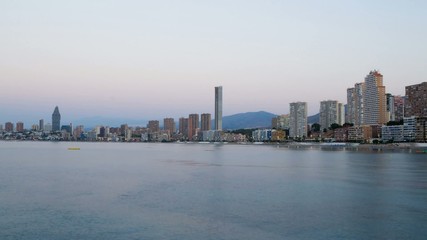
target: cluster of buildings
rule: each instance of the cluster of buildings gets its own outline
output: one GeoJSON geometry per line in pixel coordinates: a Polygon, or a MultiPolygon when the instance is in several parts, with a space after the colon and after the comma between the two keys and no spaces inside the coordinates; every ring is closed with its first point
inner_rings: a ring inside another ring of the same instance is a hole
{"type": "MultiPolygon", "coordinates": [[[[307,141],[320,140],[347,142],[372,142],[376,141],[387,142],[427,142],[426,134],[427,108],[427,82],[422,83],[405,87],[405,96],[394,95],[386,93],[386,89],[383,83],[383,76],[379,71],[373,70],[365,78],[364,82],[357,83],[352,87],[347,89],[347,104],[343,104],[333,100],[320,101],[319,118],[319,122],[311,125],[307,125],[307,103],[303,102],[298,102],[290,103],[290,113],[273,118],[272,123],[272,132],[267,140],[273,140],[274,132],[280,130],[286,130],[290,134],[284,138],[299,139],[307,141]]],[[[258,138],[259,133],[254,131],[253,135],[255,140],[265,140],[262,138],[258,138]]]]}
{"type": "Polygon", "coordinates": [[[19,139],[22,140],[55,140],[78,141],[111,141],[116,142],[120,141],[133,142],[139,141],[148,142],[192,141],[221,142],[241,142],[246,141],[246,136],[241,134],[236,134],[222,131],[222,108],[223,104],[222,95],[222,87],[215,87],[215,112],[214,127],[212,127],[212,117],[210,113],[203,113],[200,115],[196,113],[190,114],[186,117],[179,118],[178,127],[174,118],[164,118],[162,127],[159,120],[150,120],[146,127],[131,127],[124,123],[120,127],[98,126],[88,131],[81,125],[75,127],[71,124],[65,125],[61,125],[61,115],[58,107],[55,107],[52,117],[52,123],[45,124],[43,119],[39,120],[39,124],[35,124],[29,129],[25,129],[23,122],[17,122],[15,128],[13,122],[7,122],[4,129],[0,124],[0,139],[11,140],[19,139]]]}
{"type": "Polygon", "coordinates": [[[272,129],[255,129],[250,134],[232,133],[222,130],[222,86],[215,87],[215,108],[214,123],[210,113],[190,114],[186,117],[180,117],[177,123],[174,118],[163,118],[163,125],[157,120],[152,120],[144,127],[131,127],[125,124],[118,127],[98,126],[88,132],[82,126],[60,125],[61,117],[57,106],[52,115],[52,123],[45,124],[43,119],[37,124],[32,125],[30,130],[25,130],[23,122],[17,122],[15,126],[10,122],[5,123],[4,128],[0,123],[0,139],[57,140],[98,141],[135,141],[162,142],[177,141],[228,142],[238,142],[253,141],[257,142],[274,141],[328,141],[351,142],[427,142],[426,134],[427,110],[427,82],[405,87],[405,96],[394,95],[387,93],[383,81],[383,76],[378,70],[370,71],[363,81],[347,89],[347,103],[343,104],[335,100],[325,100],[320,102],[319,121],[313,124],[308,124],[307,107],[307,102],[291,102],[288,114],[280,115],[272,119],[272,129]]]}

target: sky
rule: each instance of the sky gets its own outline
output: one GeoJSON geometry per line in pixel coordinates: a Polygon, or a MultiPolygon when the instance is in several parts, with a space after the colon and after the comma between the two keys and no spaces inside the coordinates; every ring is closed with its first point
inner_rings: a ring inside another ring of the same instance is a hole
{"type": "Polygon", "coordinates": [[[214,113],[214,86],[223,86],[223,115],[262,110],[278,114],[289,113],[289,102],[307,101],[309,115],[318,113],[321,100],[337,100],[346,104],[346,89],[363,80],[370,70],[377,69],[383,74],[387,92],[397,95],[404,95],[405,86],[427,81],[427,0],[362,0],[288,1],[284,0],[180,1],[107,1],[76,0],[72,1],[42,0],[35,1],[0,0],[0,125],[7,121],[33,123],[42,118],[49,122],[54,108],[58,105],[64,122],[93,116],[116,117],[135,119],[159,119],[186,116],[191,113],[214,113]]]}

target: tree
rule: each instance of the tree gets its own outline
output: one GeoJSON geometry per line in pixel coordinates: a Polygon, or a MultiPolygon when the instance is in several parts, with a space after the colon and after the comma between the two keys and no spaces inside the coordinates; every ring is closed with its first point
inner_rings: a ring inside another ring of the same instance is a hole
{"type": "Polygon", "coordinates": [[[336,128],[341,128],[342,126],[336,123],[332,123],[330,126],[330,129],[333,130],[338,129],[336,128]]]}
{"type": "Polygon", "coordinates": [[[320,132],[321,128],[320,124],[318,123],[314,123],[313,125],[312,123],[311,130],[313,132],[320,132]]]}
{"type": "Polygon", "coordinates": [[[343,124],[343,127],[351,127],[355,125],[352,123],[347,123],[347,122],[343,124]]]}
{"type": "Polygon", "coordinates": [[[399,121],[391,121],[387,122],[386,126],[387,125],[388,126],[403,125],[403,119],[399,121]]]}

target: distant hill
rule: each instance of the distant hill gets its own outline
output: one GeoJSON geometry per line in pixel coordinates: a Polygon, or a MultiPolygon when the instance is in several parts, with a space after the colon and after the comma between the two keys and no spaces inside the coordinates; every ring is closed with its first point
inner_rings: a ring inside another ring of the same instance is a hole
{"type": "Polygon", "coordinates": [[[86,129],[87,128],[92,128],[100,125],[114,127],[120,127],[121,124],[127,124],[130,126],[144,126],[146,125],[148,121],[143,119],[139,120],[122,118],[111,118],[95,116],[96,117],[90,117],[78,119],[73,121],[73,122],[75,126],[80,125],[84,125],[86,129]]]}
{"type": "Polygon", "coordinates": [[[259,111],[257,112],[253,112],[241,113],[223,117],[223,129],[225,130],[229,130],[249,128],[260,128],[271,127],[271,121],[273,117],[278,116],[275,114],[263,111],[259,111]]]}
{"type": "MultiPolygon", "coordinates": [[[[271,128],[271,122],[272,118],[278,116],[275,114],[263,111],[258,112],[253,112],[241,113],[223,117],[223,129],[228,130],[240,129],[255,128],[271,128]]],[[[307,120],[308,124],[319,123],[320,113],[310,116],[309,115],[307,120]]]]}
{"type": "Polygon", "coordinates": [[[319,123],[320,119],[320,113],[317,113],[317,114],[310,116],[308,116],[307,122],[309,123],[307,124],[319,123]]]}
{"type": "MultiPolygon", "coordinates": [[[[257,112],[252,112],[240,113],[223,117],[223,129],[226,130],[244,129],[251,128],[270,128],[272,118],[278,115],[264,111],[259,111],[257,112]]],[[[127,124],[130,126],[146,126],[148,120],[142,119],[138,120],[134,119],[118,118],[112,118],[100,117],[89,117],[76,120],[72,121],[76,127],[78,125],[83,125],[89,129],[94,127],[100,125],[115,127],[120,127],[121,124],[127,124]]],[[[319,122],[319,114],[308,117],[308,123],[310,124],[319,122]]],[[[163,120],[160,120],[160,125],[163,126],[163,120]]],[[[175,119],[176,123],[178,128],[178,119],[175,119]]],[[[214,119],[212,122],[212,126],[214,126],[214,119]]]]}

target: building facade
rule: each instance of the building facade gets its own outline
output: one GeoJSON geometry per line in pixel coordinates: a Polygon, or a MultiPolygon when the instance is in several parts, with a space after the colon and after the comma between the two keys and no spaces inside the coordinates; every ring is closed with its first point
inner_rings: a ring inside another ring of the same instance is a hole
{"type": "Polygon", "coordinates": [[[343,105],[338,102],[339,101],[332,100],[329,100],[325,101],[321,101],[320,104],[320,109],[319,124],[321,125],[321,129],[328,129],[331,125],[335,123],[341,125],[343,124],[343,119],[342,115],[344,114],[343,111],[343,105]]]}
{"type": "Polygon", "coordinates": [[[5,125],[5,132],[13,132],[14,128],[14,124],[11,122],[6,122],[5,125]]]}
{"type": "Polygon", "coordinates": [[[188,137],[188,118],[181,117],[180,119],[179,117],[179,132],[182,136],[183,139],[187,139],[188,137]]]}
{"type": "Polygon", "coordinates": [[[41,119],[39,121],[39,130],[42,131],[44,130],[44,121],[45,120],[41,119]]]}
{"type": "Polygon", "coordinates": [[[289,129],[289,114],[283,114],[285,115],[280,115],[273,118],[272,119],[272,128],[277,129],[289,129]]]}
{"type": "Polygon", "coordinates": [[[160,131],[160,127],[159,122],[158,120],[150,120],[147,125],[147,127],[150,133],[156,133],[160,131]]]}
{"type": "Polygon", "coordinates": [[[405,103],[405,97],[400,96],[396,95],[394,97],[394,121],[400,121],[404,119],[405,103]]]}
{"type": "Polygon", "coordinates": [[[289,136],[292,138],[302,138],[307,137],[307,103],[305,102],[293,102],[295,103],[290,103],[289,130],[289,136]]]}
{"type": "Polygon", "coordinates": [[[413,116],[409,117],[405,117],[404,120],[403,131],[404,139],[405,141],[414,142],[427,142],[427,117],[420,117],[413,116]]]}
{"type": "Polygon", "coordinates": [[[16,125],[16,132],[22,132],[20,133],[24,132],[24,123],[22,122],[17,122],[16,125]]]}
{"type": "Polygon", "coordinates": [[[188,120],[188,138],[189,140],[193,140],[194,137],[197,136],[197,132],[199,128],[199,114],[190,114],[188,120]]]}
{"type": "Polygon", "coordinates": [[[207,113],[203,113],[202,115],[201,113],[201,131],[207,131],[211,130],[211,114],[207,113]]]}
{"type": "Polygon", "coordinates": [[[404,126],[402,125],[394,125],[392,126],[382,126],[381,130],[382,132],[382,141],[385,142],[389,141],[396,142],[400,142],[404,141],[404,133],[403,135],[404,130],[404,126]]]}
{"type": "Polygon", "coordinates": [[[386,106],[386,98],[385,87],[383,84],[383,75],[378,72],[379,71],[374,70],[367,75],[365,79],[365,87],[363,96],[364,102],[363,124],[373,125],[377,125],[377,124],[381,125],[387,123],[386,106]]]}
{"type": "Polygon", "coordinates": [[[392,94],[388,93],[386,95],[386,118],[387,122],[390,121],[395,121],[395,111],[394,100],[394,96],[392,94]]]}
{"type": "Polygon", "coordinates": [[[364,125],[365,126],[356,125],[358,126],[349,127],[348,130],[348,141],[357,142],[365,142],[372,138],[372,129],[370,126],[364,125]]]}
{"type": "Polygon", "coordinates": [[[58,106],[56,106],[52,115],[52,131],[60,131],[60,130],[61,124],[60,126],[61,117],[58,106]]]}
{"type": "Polygon", "coordinates": [[[165,131],[168,131],[170,135],[174,134],[176,131],[176,125],[174,119],[175,118],[164,118],[164,124],[163,126],[165,131]]]}
{"type": "Polygon", "coordinates": [[[407,117],[415,116],[420,117],[427,117],[427,82],[422,83],[405,87],[406,100],[405,105],[405,114],[403,114],[407,117]]]}
{"type": "Polygon", "coordinates": [[[215,130],[222,130],[222,113],[223,111],[222,106],[223,108],[222,86],[217,86],[219,87],[215,87],[215,130]]]}
{"type": "Polygon", "coordinates": [[[364,94],[365,84],[363,83],[356,83],[354,87],[355,88],[351,88],[347,89],[347,111],[346,122],[351,123],[355,125],[363,125],[364,123],[364,94]]]}

